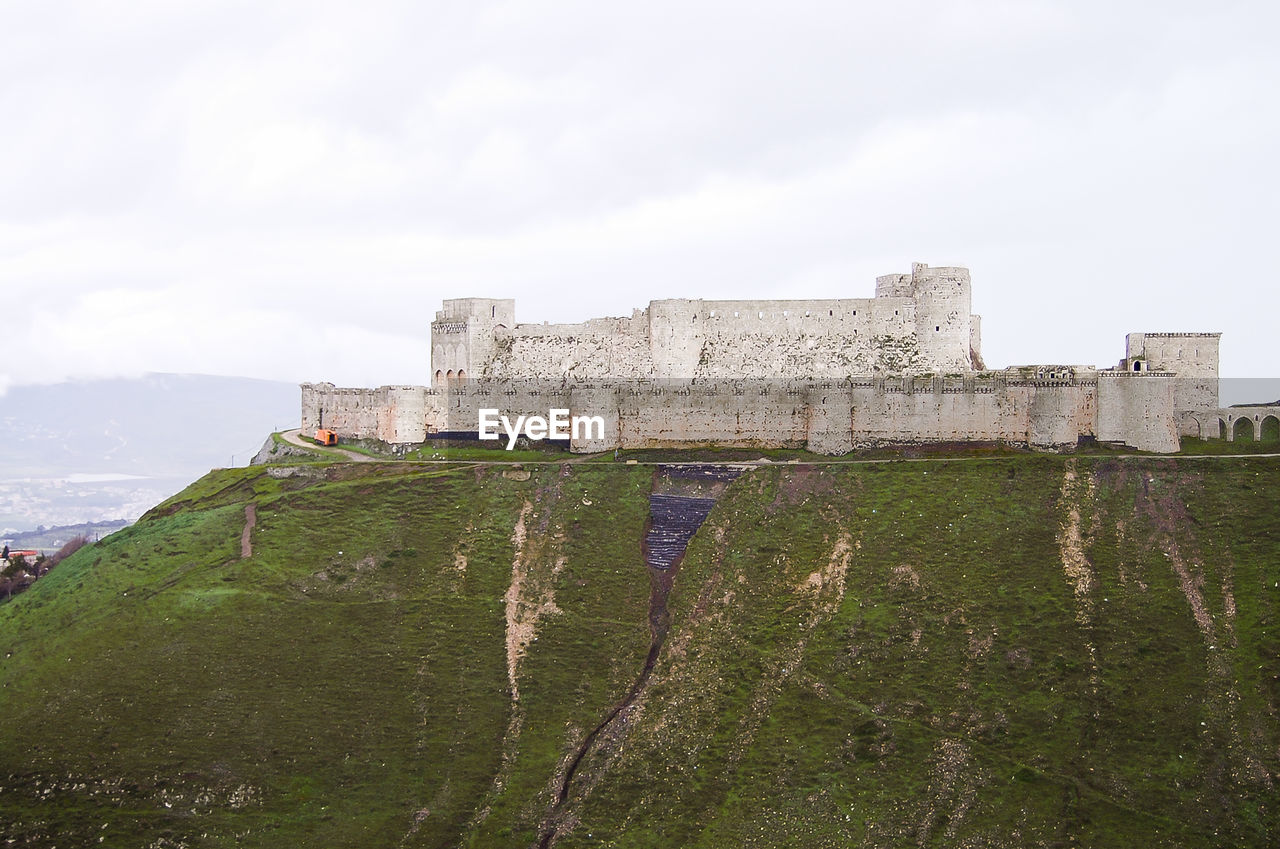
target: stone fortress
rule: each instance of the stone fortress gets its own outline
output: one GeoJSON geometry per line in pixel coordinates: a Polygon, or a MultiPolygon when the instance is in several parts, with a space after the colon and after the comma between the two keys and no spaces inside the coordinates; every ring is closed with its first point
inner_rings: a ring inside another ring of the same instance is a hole
{"type": "Polygon", "coordinates": [[[386,386],[375,389],[339,388],[327,383],[302,385],[302,428],[307,434],[322,426],[348,438],[375,438],[391,444],[416,444],[434,436],[475,436],[481,408],[499,409],[506,416],[545,415],[554,407],[605,419],[605,435],[573,439],[570,450],[581,452],[653,447],[796,447],[836,455],[859,447],[936,442],[1000,442],[1051,450],[1072,450],[1084,438],[1163,454],[1178,450],[1180,435],[1233,438],[1246,419],[1254,438],[1273,411],[1218,408],[1219,333],[1134,333],[1127,336],[1125,357],[1117,366],[1039,365],[987,370],[982,362],[980,318],[972,313],[969,270],[916,264],[909,273],[878,277],[873,299],[739,301],[658,300],[626,317],[593,319],[579,324],[518,324],[513,299],[446,299],[431,326],[431,386],[386,386]]]}

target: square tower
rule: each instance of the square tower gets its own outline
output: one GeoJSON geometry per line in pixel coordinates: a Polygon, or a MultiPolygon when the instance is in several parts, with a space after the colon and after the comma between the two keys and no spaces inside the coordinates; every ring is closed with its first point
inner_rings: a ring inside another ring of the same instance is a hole
{"type": "Polygon", "coordinates": [[[460,384],[473,377],[482,376],[494,352],[496,334],[514,326],[514,299],[463,298],[444,300],[442,310],[438,311],[431,327],[431,366],[432,386],[441,387],[460,384]]]}
{"type": "Polygon", "coordinates": [[[1175,373],[1174,402],[1176,412],[1215,409],[1219,407],[1219,349],[1221,333],[1131,333],[1126,336],[1126,358],[1121,364],[1123,370],[1131,372],[1156,371],[1175,373]]]}

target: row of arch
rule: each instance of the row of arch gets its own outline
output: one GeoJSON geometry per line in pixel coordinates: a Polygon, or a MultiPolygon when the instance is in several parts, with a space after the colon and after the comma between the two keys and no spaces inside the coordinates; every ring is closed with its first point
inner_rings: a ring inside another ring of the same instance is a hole
{"type": "Polygon", "coordinates": [[[437,369],[435,373],[433,385],[440,387],[458,385],[464,383],[467,379],[467,375],[464,369],[458,369],[455,373],[454,369],[444,370],[437,369]]]}
{"type": "Polygon", "coordinates": [[[1232,419],[1220,417],[1203,422],[1193,416],[1189,421],[1194,432],[1187,435],[1203,438],[1214,438],[1232,441],[1267,442],[1280,442],[1280,418],[1275,414],[1268,414],[1264,416],[1242,416],[1232,419]]]}
{"type": "Polygon", "coordinates": [[[1268,415],[1258,420],[1244,416],[1236,419],[1229,424],[1225,419],[1219,419],[1219,437],[1235,441],[1258,441],[1263,442],[1280,441],[1280,418],[1274,415],[1268,415]]]}

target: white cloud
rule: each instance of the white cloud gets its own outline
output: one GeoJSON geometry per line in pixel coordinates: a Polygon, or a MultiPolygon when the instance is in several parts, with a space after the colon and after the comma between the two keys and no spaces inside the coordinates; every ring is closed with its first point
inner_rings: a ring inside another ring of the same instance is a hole
{"type": "Polygon", "coordinates": [[[15,345],[0,363],[0,386],[91,374],[192,371],[377,384],[425,379],[427,326],[442,297],[515,295],[521,317],[533,321],[626,313],[656,297],[869,296],[874,276],[919,261],[972,267],[989,363],[1053,360],[1111,363],[1127,330],[1222,329],[1225,373],[1264,373],[1275,367],[1266,319],[1280,305],[1254,269],[1273,236],[1280,112],[1270,94],[1280,73],[1270,40],[1278,14],[1269,4],[1112,4],[962,0],[895,4],[654,3],[631,8],[585,3],[486,3],[431,9],[413,3],[337,4],[49,4],[0,10],[0,111],[17,131],[0,136],[0,302],[15,345]]]}

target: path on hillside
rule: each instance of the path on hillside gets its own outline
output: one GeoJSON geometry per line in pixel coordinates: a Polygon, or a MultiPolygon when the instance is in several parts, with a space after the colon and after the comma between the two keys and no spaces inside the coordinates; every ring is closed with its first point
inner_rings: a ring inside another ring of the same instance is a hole
{"type": "Polygon", "coordinates": [[[256,524],[256,505],[252,502],[245,506],[245,525],[242,533],[241,542],[241,559],[246,559],[252,556],[252,543],[251,538],[252,532],[256,524]]]}
{"type": "Polygon", "coordinates": [[[293,429],[279,433],[281,438],[289,444],[315,452],[322,455],[339,455],[341,458],[355,462],[377,462],[380,458],[370,456],[339,447],[324,447],[304,441],[301,437],[300,429],[293,429]]]}

